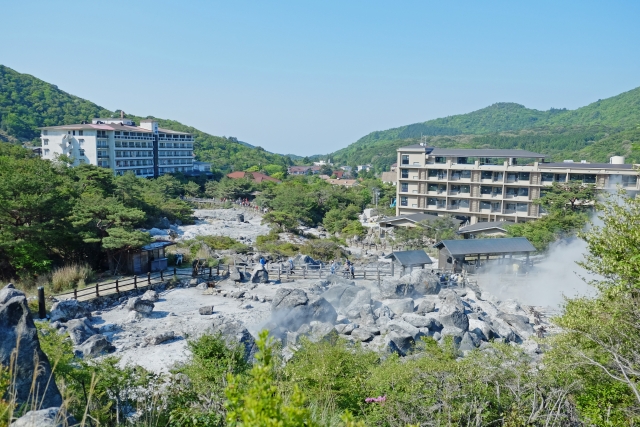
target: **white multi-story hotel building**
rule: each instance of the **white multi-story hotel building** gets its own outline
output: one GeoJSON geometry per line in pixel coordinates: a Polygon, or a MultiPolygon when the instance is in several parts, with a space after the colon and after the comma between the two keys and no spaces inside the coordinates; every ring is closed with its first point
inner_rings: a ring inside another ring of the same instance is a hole
{"type": "Polygon", "coordinates": [[[116,175],[121,175],[128,171],[142,177],[155,177],[167,173],[193,171],[193,136],[188,133],[159,128],[156,120],[142,120],[139,127],[130,119],[120,118],[92,119],[92,124],[87,123],[47,127],[41,127],[42,159],[54,160],[63,155],[69,157],[75,166],[85,163],[112,169],[116,175]]]}
{"type": "Polygon", "coordinates": [[[448,214],[473,224],[485,221],[505,221],[520,222],[541,217],[544,213],[534,200],[540,198],[545,188],[555,182],[579,181],[583,183],[596,184],[597,188],[614,188],[619,185],[630,191],[640,190],[636,171],[632,165],[624,163],[624,158],[618,156],[610,158],[610,163],[563,162],[559,163],[544,162],[545,155],[521,150],[483,149],[442,149],[419,144],[398,148],[396,215],[402,215],[415,213],[448,214]]]}

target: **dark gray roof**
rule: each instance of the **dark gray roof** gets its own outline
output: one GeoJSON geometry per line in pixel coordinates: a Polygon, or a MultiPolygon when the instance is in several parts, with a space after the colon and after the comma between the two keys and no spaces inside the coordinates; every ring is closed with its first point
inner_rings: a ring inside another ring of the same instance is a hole
{"type": "Polygon", "coordinates": [[[612,169],[633,170],[633,164],[622,164],[600,163],[593,163],[565,162],[560,163],[540,163],[539,166],[541,168],[559,168],[568,169],[566,168],[575,169],[612,169]]]}
{"type": "Polygon", "coordinates": [[[410,251],[395,251],[390,254],[385,258],[395,258],[403,267],[412,266],[428,264],[432,264],[430,257],[426,254],[424,250],[414,250],[410,251]]]}
{"type": "Polygon", "coordinates": [[[174,242],[162,241],[156,241],[142,247],[141,249],[144,250],[151,250],[163,248],[168,246],[175,245],[175,243],[174,242]]]}
{"type": "MultiPolygon", "coordinates": [[[[394,222],[400,220],[406,220],[411,221],[416,223],[423,221],[434,221],[438,219],[442,219],[443,218],[433,214],[416,213],[414,214],[409,214],[392,217],[383,219],[378,222],[381,224],[386,224],[394,222]]],[[[454,223],[461,224],[463,221],[453,218],[451,218],[454,223]]]]}
{"type": "Polygon", "coordinates": [[[454,256],[460,255],[493,254],[502,254],[532,252],[536,250],[530,242],[525,237],[518,237],[514,238],[479,239],[457,240],[444,240],[433,246],[441,250],[444,246],[454,256]]]}
{"type": "Polygon", "coordinates": [[[434,148],[430,154],[432,156],[470,157],[493,158],[542,158],[546,157],[545,155],[524,150],[508,149],[458,149],[438,148],[434,148]]]}
{"type": "Polygon", "coordinates": [[[513,222],[501,221],[493,221],[489,222],[479,222],[475,224],[462,227],[458,230],[458,233],[464,233],[482,231],[492,229],[498,229],[506,231],[504,227],[507,225],[514,224],[513,222]]]}

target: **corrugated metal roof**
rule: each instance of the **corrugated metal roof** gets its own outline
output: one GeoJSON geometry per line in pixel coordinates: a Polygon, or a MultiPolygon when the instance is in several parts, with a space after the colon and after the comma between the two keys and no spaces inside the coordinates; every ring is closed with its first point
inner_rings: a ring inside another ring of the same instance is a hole
{"type": "Polygon", "coordinates": [[[480,231],[492,229],[498,229],[506,231],[504,227],[508,225],[514,224],[514,222],[502,221],[493,221],[489,222],[479,222],[475,224],[462,227],[457,231],[460,233],[464,233],[480,231]]]}
{"type": "Polygon", "coordinates": [[[514,238],[479,239],[459,240],[444,240],[433,246],[441,250],[444,246],[453,255],[473,255],[478,254],[482,255],[491,254],[502,254],[532,252],[536,250],[530,242],[525,237],[518,237],[514,238]]]}
{"type": "Polygon", "coordinates": [[[156,241],[142,247],[141,249],[144,250],[153,250],[163,248],[168,246],[175,245],[175,243],[174,242],[162,241],[156,241]]]}
{"type": "MultiPolygon", "coordinates": [[[[396,221],[403,220],[407,220],[416,223],[424,221],[432,222],[444,218],[434,214],[415,213],[417,214],[410,214],[397,216],[383,219],[379,221],[379,224],[389,224],[396,221]]],[[[450,218],[455,223],[460,224],[464,221],[459,220],[455,218],[450,218]]]]}
{"type": "Polygon", "coordinates": [[[394,258],[402,265],[406,267],[408,266],[412,266],[428,264],[432,264],[430,257],[426,254],[424,250],[414,250],[410,251],[396,251],[387,256],[387,258],[394,258]]]}

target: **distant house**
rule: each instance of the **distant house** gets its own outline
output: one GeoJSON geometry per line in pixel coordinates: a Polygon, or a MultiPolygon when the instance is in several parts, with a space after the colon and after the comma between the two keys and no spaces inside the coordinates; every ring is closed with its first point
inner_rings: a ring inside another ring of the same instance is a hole
{"type": "Polygon", "coordinates": [[[322,168],[322,166],[289,166],[288,171],[289,175],[306,175],[307,173],[318,174],[322,168]]]}
{"type": "Polygon", "coordinates": [[[494,237],[499,237],[506,236],[506,226],[515,223],[504,221],[493,221],[489,222],[480,222],[460,228],[457,233],[461,235],[466,239],[476,238],[481,236],[494,237]]]}
{"type": "Polygon", "coordinates": [[[397,169],[397,163],[393,163],[390,167],[390,171],[393,172],[395,172],[397,169]]]}
{"type": "Polygon", "coordinates": [[[381,177],[382,182],[394,185],[397,185],[397,172],[393,171],[395,172],[382,172],[381,177]]]}
{"type": "Polygon", "coordinates": [[[339,170],[337,170],[332,172],[332,175],[335,175],[336,178],[340,179],[344,178],[344,173],[346,172],[339,170]]]}
{"type": "Polygon", "coordinates": [[[270,181],[280,183],[281,181],[269,176],[262,173],[256,172],[248,172],[238,171],[227,174],[227,177],[233,179],[239,179],[248,178],[252,179],[256,183],[260,183],[266,181],[270,181]]]}
{"type": "Polygon", "coordinates": [[[332,179],[330,178],[325,181],[333,185],[337,185],[347,187],[351,187],[356,186],[358,185],[358,181],[354,179],[332,179]]]}
{"type": "Polygon", "coordinates": [[[357,171],[359,172],[364,170],[365,171],[370,171],[372,166],[369,164],[366,164],[362,165],[358,165],[357,167],[357,171]]]}

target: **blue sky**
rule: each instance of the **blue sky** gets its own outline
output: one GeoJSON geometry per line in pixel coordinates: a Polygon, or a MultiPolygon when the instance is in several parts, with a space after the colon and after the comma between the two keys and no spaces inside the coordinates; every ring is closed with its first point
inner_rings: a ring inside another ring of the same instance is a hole
{"type": "Polygon", "coordinates": [[[0,36],[0,63],[58,85],[61,89],[113,110],[174,119],[216,135],[232,136],[275,152],[305,155],[330,152],[343,147],[370,132],[470,111],[501,101],[517,102],[534,109],[575,108],[640,86],[639,24],[639,1],[425,1],[270,1],[134,1],[120,2],[0,0],[0,12],[3,24],[0,36]]]}

